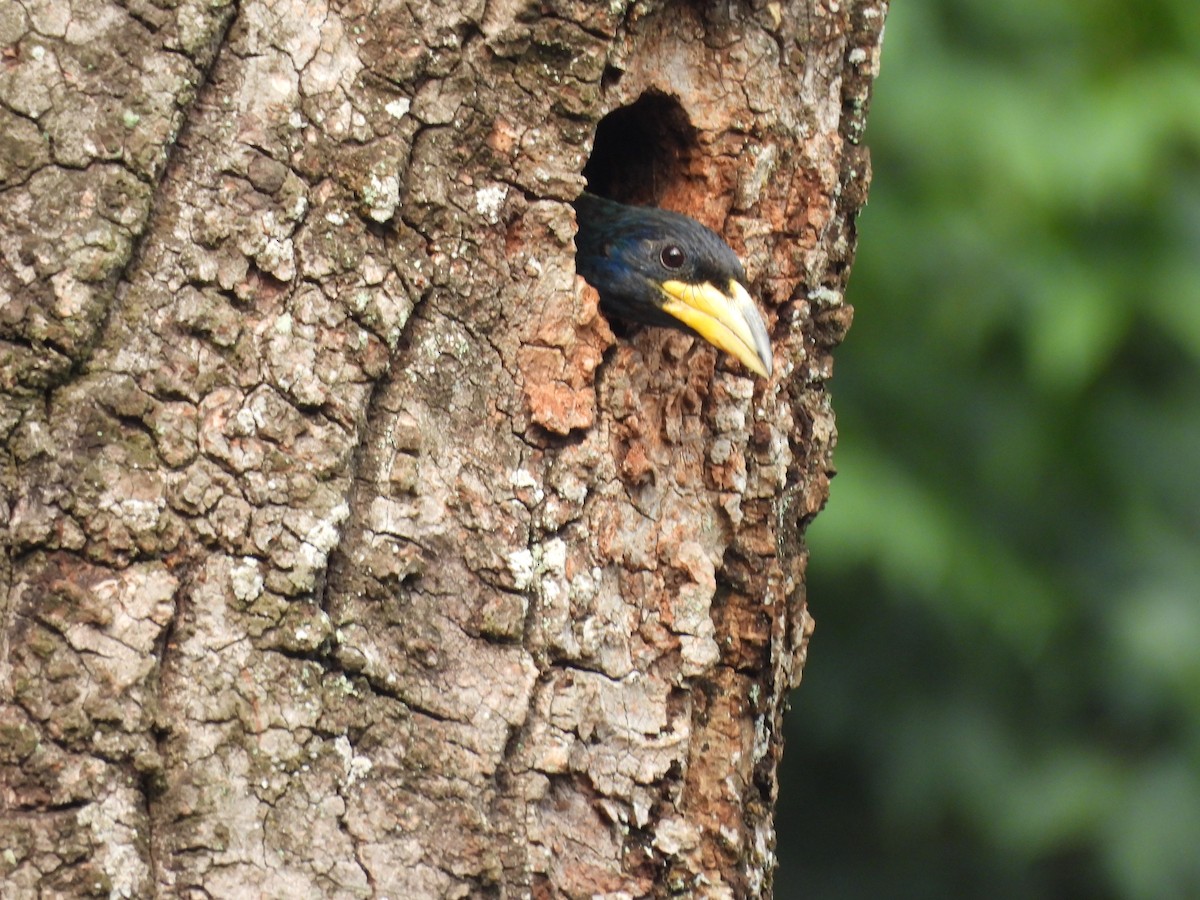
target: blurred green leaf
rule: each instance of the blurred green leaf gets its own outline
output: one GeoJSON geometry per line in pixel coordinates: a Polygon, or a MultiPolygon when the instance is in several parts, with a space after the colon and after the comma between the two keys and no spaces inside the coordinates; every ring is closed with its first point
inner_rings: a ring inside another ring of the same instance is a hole
{"type": "Polygon", "coordinates": [[[1200,14],[1194,0],[1016,2],[908,0],[892,7],[868,132],[875,174],[848,296],[858,309],[832,385],[840,435],[830,504],[811,526],[808,600],[817,624],[802,689],[796,695],[780,802],[780,898],[1187,898],[1200,896],[1200,170],[1200,14]]]}

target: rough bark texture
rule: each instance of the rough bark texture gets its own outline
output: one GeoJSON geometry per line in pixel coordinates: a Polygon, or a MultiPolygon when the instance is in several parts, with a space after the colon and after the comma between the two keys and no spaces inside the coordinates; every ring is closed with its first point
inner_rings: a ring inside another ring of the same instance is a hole
{"type": "Polygon", "coordinates": [[[0,879],[4,898],[42,895],[272,897],[760,897],[769,894],[781,709],[800,673],[807,638],[802,527],[825,501],[835,428],[823,385],[851,314],[841,300],[869,172],[860,137],[886,2],[403,2],[17,0],[0,5],[0,511],[0,879]],[[763,383],[685,335],[645,329],[616,341],[574,269],[572,209],[586,164],[594,187],[690,212],[723,232],[742,255],[773,330],[778,371],[763,383]]]}

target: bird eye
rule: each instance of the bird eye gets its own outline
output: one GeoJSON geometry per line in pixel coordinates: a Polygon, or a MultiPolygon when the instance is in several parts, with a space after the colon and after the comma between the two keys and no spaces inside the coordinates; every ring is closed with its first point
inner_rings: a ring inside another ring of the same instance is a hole
{"type": "Polygon", "coordinates": [[[667,245],[661,252],[660,258],[662,265],[668,269],[678,269],[683,266],[685,259],[685,254],[677,245],[667,245]]]}

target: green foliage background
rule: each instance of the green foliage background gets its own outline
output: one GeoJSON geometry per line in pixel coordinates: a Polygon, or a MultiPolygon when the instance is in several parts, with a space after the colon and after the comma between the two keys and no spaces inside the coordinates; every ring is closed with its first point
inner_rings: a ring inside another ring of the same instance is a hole
{"type": "Polygon", "coordinates": [[[809,603],[817,623],[803,687],[794,694],[780,806],[778,898],[1126,898],[1200,898],[1200,4],[1193,0],[1012,0],[898,0],[891,9],[868,127],[875,175],[849,290],[857,315],[832,382],[840,436],[831,501],[810,529],[809,603]]]}

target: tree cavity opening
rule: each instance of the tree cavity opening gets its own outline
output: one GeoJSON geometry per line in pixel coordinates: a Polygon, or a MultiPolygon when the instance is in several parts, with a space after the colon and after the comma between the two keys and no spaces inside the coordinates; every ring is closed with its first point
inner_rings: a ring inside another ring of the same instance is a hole
{"type": "Polygon", "coordinates": [[[583,170],[590,192],[623,202],[657,206],[669,186],[682,178],[697,144],[697,132],[678,99],[652,90],[643,94],[633,103],[613,110],[598,123],[591,155],[583,170]]]}

